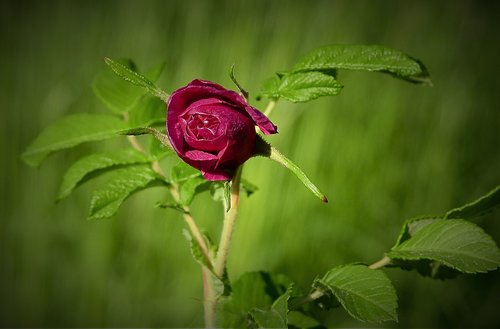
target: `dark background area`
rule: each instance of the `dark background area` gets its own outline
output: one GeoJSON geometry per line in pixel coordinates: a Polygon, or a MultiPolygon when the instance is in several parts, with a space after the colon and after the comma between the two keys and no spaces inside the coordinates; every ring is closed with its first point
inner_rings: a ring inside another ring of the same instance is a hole
{"type": "MultiPolygon", "coordinates": [[[[264,270],[286,273],[306,290],[314,278],[336,265],[358,261],[370,263],[379,259],[394,243],[404,219],[423,214],[438,214],[481,196],[500,182],[500,77],[500,6],[494,1],[125,1],[3,1],[0,5],[0,180],[0,326],[5,327],[199,327],[203,325],[201,275],[198,265],[191,259],[182,231],[184,224],[177,212],[152,207],[165,196],[161,190],[153,189],[131,197],[113,220],[86,221],[91,182],[57,205],[53,202],[63,173],[74,160],[91,151],[106,150],[126,145],[124,138],[85,145],[50,157],[38,170],[21,163],[20,154],[44,127],[67,114],[80,112],[105,113],[105,109],[93,95],[90,85],[95,74],[104,67],[103,58],[132,57],[142,69],[166,60],[166,68],[157,84],[169,92],[196,78],[210,79],[232,89],[227,70],[234,62],[239,82],[255,96],[262,80],[288,67],[313,48],[332,43],[380,44],[400,49],[422,60],[430,71],[434,87],[419,87],[378,73],[340,72],[339,80],[346,86],[339,96],[296,105],[280,100],[272,117],[281,132],[269,140],[304,169],[332,201],[327,205],[320,204],[289,172],[264,159],[251,159],[243,175],[261,188],[255,195],[243,199],[228,266],[232,281],[245,271],[264,270]]],[[[384,323],[388,327],[499,327],[499,271],[487,274],[461,276],[454,280],[436,281],[411,272],[387,269],[399,295],[399,323],[384,323]]],[[[222,210],[202,194],[193,205],[194,216],[214,237],[221,227],[222,210]]],[[[349,318],[342,309],[335,310],[324,317],[330,327],[352,327],[369,326],[349,318]]],[[[498,211],[476,222],[500,242],[498,211]]],[[[261,110],[267,103],[252,101],[261,110]]]]}

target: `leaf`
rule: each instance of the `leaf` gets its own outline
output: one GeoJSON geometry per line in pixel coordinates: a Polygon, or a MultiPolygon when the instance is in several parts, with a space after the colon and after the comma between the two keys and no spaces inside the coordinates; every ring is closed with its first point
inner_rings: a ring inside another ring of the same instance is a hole
{"type": "Polygon", "coordinates": [[[196,262],[212,271],[213,271],[213,258],[215,254],[215,250],[216,248],[213,244],[211,240],[207,236],[207,235],[202,233],[202,236],[211,253],[210,255],[205,255],[202,250],[200,246],[192,237],[189,231],[183,229],[183,234],[186,238],[190,244],[191,253],[196,262]]]}
{"type": "Polygon", "coordinates": [[[498,186],[491,191],[489,193],[474,201],[461,207],[453,209],[447,212],[444,217],[447,218],[473,219],[481,216],[487,213],[500,206],[500,186],[498,186]]]}
{"type": "Polygon", "coordinates": [[[422,228],[409,239],[392,249],[387,255],[390,259],[413,260],[418,260],[425,259],[438,261],[452,268],[465,273],[474,273],[492,271],[500,266],[500,251],[491,237],[484,232],[481,228],[474,224],[463,220],[457,219],[455,220],[438,220],[422,228]]]}
{"type": "Polygon", "coordinates": [[[102,186],[96,189],[92,194],[91,201],[89,219],[99,219],[108,218],[114,216],[125,199],[136,192],[152,186],[161,185],[166,185],[167,183],[147,165],[137,165],[118,169],[110,173],[107,182],[102,186]]]}
{"type": "Polygon", "coordinates": [[[218,326],[226,328],[246,328],[251,318],[250,313],[253,309],[258,308],[264,310],[270,308],[274,301],[284,294],[292,283],[288,278],[282,275],[271,274],[264,272],[249,272],[242,275],[232,286],[232,292],[230,296],[221,298],[219,303],[217,312],[218,316],[218,326]]]}
{"type": "Polygon", "coordinates": [[[302,58],[293,68],[293,72],[304,71],[317,71],[337,69],[342,69],[372,71],[376,71],[390,74],[396,77],[415,83],[432,84],[427,70],[421,62],[409,56],[398,50],[378,45],[330,45],[313,50],[302,58]]]}
{"type": "Polygon", "coordinates": [[[322,72],[313,71],[309,72],[298,72],[284,75],[280,78],[277,77],[272,80],[265,81],[263,94],[275,100],[282,98],[292,102],[306,102],[324,96],[330,96],[339,94],[343,86],[332,76],[322,72]]]}
{"type": "Polygon", "coordinates": [[[238,82],[236,78],[234,73],[234,69],[235,65],[233,64],[230,69],[230,73],[229,74],[232,81],[236,86],[241,94],[247,101],[249,97],[249,93],[244,89],[242,87],[238,82]]]}
{"type": "Polygon", "coordinates": [[[200,171],[192,167],[186,163],[184,162],[179,162],[179,163],[173,166],[170,173],[170,177],[173,183],[181,183],[189,179],[196,177],[200,177],[201,175],[200,171]]]}
{"type": "Polygon", "coordinates": [[[258,155],[266,157],[281,164],[283,166],[291,171],[308,189],[324,203],[328,203],[327,197],[317,188],[300,168],[294,163],[289,159],[282,154],[275,148],[268,143],[257,134],[256,147],[256,155],[258,155]]]}
{"type": "Polygon", "coordinates": [[[315,281],[314,286],[319,289],[333,293],[342,305],[351,316],[361,321],[380,323],[384,321],[397,321],[397,298],[394,287],[386,275],[380,270],[373,270],[363,265],[350,264],[336,267],[326,273],[324,277],[315,281]]]}
{"type": "Polygon", "coordinates": [[[165,126],[166,118],[166,106],[164,102],[159,98],[148,95],[143,95],[134,107],[130,110],[129,115],[128,122],[131,127],[147,127],[161,124],[162,127],[165,126]]]}
{"type": "Polygon", "coordinates": [[[179,197],[179,203],[185,206],[187,206],[191,204],[195,196],[199,193],[204,191],[208,189],[210,182],[204,179],[201,174],[190,178],[186,180],[180,185],[179,192],[180,199],[179,197]]]}
{"type": "Polygon", "coordinates": [[[168,100],[169,95],[160,89],[155,86],[154,83],[144,76],[132,70],[128,67],[120,63],[109,58],[105,58],[105,63],[113,70],[115,74],[134,85],[144,88],[148,92],[154,96],[158,97],[165,102],[168,100]]]}
{"type": "Polygon", "coordinates": [[[82,158],[73,164],[65,173],[57,198],[59,201],[69,195],[75,188],[89,179],[119,166],[151,162],[151,159],[147,157],[143,154],[133,149],[126,149],[113,152],[93,154],[82,158]]]}
{"type": "Polygon", "coordinates": [[[219,181],[215,181],[217,182],[212,182],[210,185],[210,194],[213,200],[218,202],[222,202],[224,206],[225,212],[229,211],[231,207],[231,189],[230,182],[228,181],[221,182],[219,181]]]}
{"type": "MultiPolygon", "coordinates": [[[[137,103],[144,93],[144,89],[135,86],[125,81],[114,73],[109,67],[106,67],[96,75],[93,81],[92,86],[95,95],[112,111],[116,113],[122,113],[130,111],[137,103]]],[[[129,59],[124,59],[119,61],[123,66],[132,71],[136,70],[135,64],[129,59]]]]}
{"type": "Polygon", "coordinates": [[[72,147],[85,142],[96,141],[102,140],[113,137],[127,128],[126,123],[116,117],[108,115],[92,114],[81,113],[83,114],[75,114],[64,117],[46,128],[31,144],[22,155],[23,160],[28,164],[32,166],[39,166],[45,158],[53,152],[72,147]]]}
{"type": "Polygon", "coordinates": [[[161,143],[157,138],[151,137],[148,147],[148,153],[153,157],[158,160],[159,160],[169,155],[175,154],[171,148],[167,147],[161,143]]]}
{"type": "Polygon", "coordinates": [[[307,329],[319,326],[320,324],[317,320],[297,311],[290,311],[288,314],[288,324],[293,326],[294,327],[303,329],[307,329]]]}
{"type": "Polygon", "coordinates": [[[290,288],[274,302],[269,310],[264,310],[259,308],[255,308],[249,312],[252,317],[253,317],[259,328],[288,328],[288,301],[290,297],[291,292],[291,288],[290,288]]]}
{"type": "Polygon", "coordinates": [[[422,228],[426,226],[431,223],[441,219],[440,216],[433,216],[431,217],[427,216],[418,217],[409,219],[404,222],[399,235],[396,242],[395,247],[399,245],[413,236],[417,232],[422,228]]]}

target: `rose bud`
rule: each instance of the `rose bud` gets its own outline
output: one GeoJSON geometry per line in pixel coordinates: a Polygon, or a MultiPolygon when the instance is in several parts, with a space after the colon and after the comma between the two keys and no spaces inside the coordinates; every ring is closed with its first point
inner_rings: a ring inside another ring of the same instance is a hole
{"type": "Polygon", "coordinates": [[[173,148],[181,159],[193,167],[199,169],[204,177],[209,181],[230,180],[239,166],[255,154],[256,142],[256,135],[255,126],[257,125],[265,135],[277,133],[277,127],[262,113],[248,104],[244,98],[237,93],[212,82],[203,80],[194,80],[188,85],[173,92],[167,103],[167,134],[173,148]]]}

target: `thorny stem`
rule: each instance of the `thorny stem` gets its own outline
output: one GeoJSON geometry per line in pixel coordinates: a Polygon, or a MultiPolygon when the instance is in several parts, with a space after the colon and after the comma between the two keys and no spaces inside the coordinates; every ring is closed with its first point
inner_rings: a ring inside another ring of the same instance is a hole
{"type": "Polygon", "coordinates": [[[241,177],[242,167],[240,166],[232,180],[231,187],[231,207],[229,211],[225,215],[219,246],[215,263],[214,270],[215,275],[219,277],[223,276],[228,254],[233,231],[234,231],[234,225],[237,217],[240,192],[240,183],[241,177]]]}

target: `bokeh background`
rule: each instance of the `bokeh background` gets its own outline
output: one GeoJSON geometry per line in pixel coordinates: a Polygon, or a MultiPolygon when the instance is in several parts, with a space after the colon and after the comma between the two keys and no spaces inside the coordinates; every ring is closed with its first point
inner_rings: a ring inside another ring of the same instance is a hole
{"type": "MultiPolygon", "coordinates": [[[[87,152],[125,146],[124,138],[87,145],[51,156],[38,170],[21,163],[20,154],[44,127],[67,114],[81,112],[106,113],[89,87],[95,74],[104,67],[103,56],[133,58],[142,69],[166,60],[167,65],[158,85],[170,92],[195,78],[210,79],[231,88],[227,70],[235,62],[238,79],[255,96],[261,80],[292,65],[301,55],[318,46],[335,43],[382,44],[403,50],[423,61],[431,72],[434,87],[416,86],[382,74],[341,71],[338,78],[346,86],[339,96],[297,105],[280,101],[272,117],[281,133],[268,139],[306,171],[332,201],[327,205],[321,204],[287,171],[265,159],[251,159],[243,175],[261,188],[256,194],[243,200],[228,266],[232,281],[245,271],[265,270],[285,273],[306,289],[316,276],[334,266],[354,261],[375,262],[393,245],[403,219],[418,215],[439,213],[479,197],[500,182],[500,64],[500,5],[492,1],[195,1],[112,0],[108,1],[2,1],[0,7],[0,170],[0,325],[4,327],[199,327],[203,325],[201,275],[181,233],[185,225],[177,212],[152,207],[166,195],[156,188],[131,197],[113,220],[86,221],[91,182],[57,205],[54,201],[62,175],[71,163],[87,152]]],[[[499,327],[500,271],[439,282],[411,272],[387,269],[399,295],[399,323],[384,323],[389,327],[499,327]]],[[[222,209],[203,194],[194,202],[193,214],[214,237],[220,228],[222,209]]],[[[324,316],[329,327],[365,326],[338,309],[324,316]]],[[[477,222],[500,243],[499,211],[477,222]]],[[[264,108],[266,103],[253,100],[255,106],[264,108]]]]}

